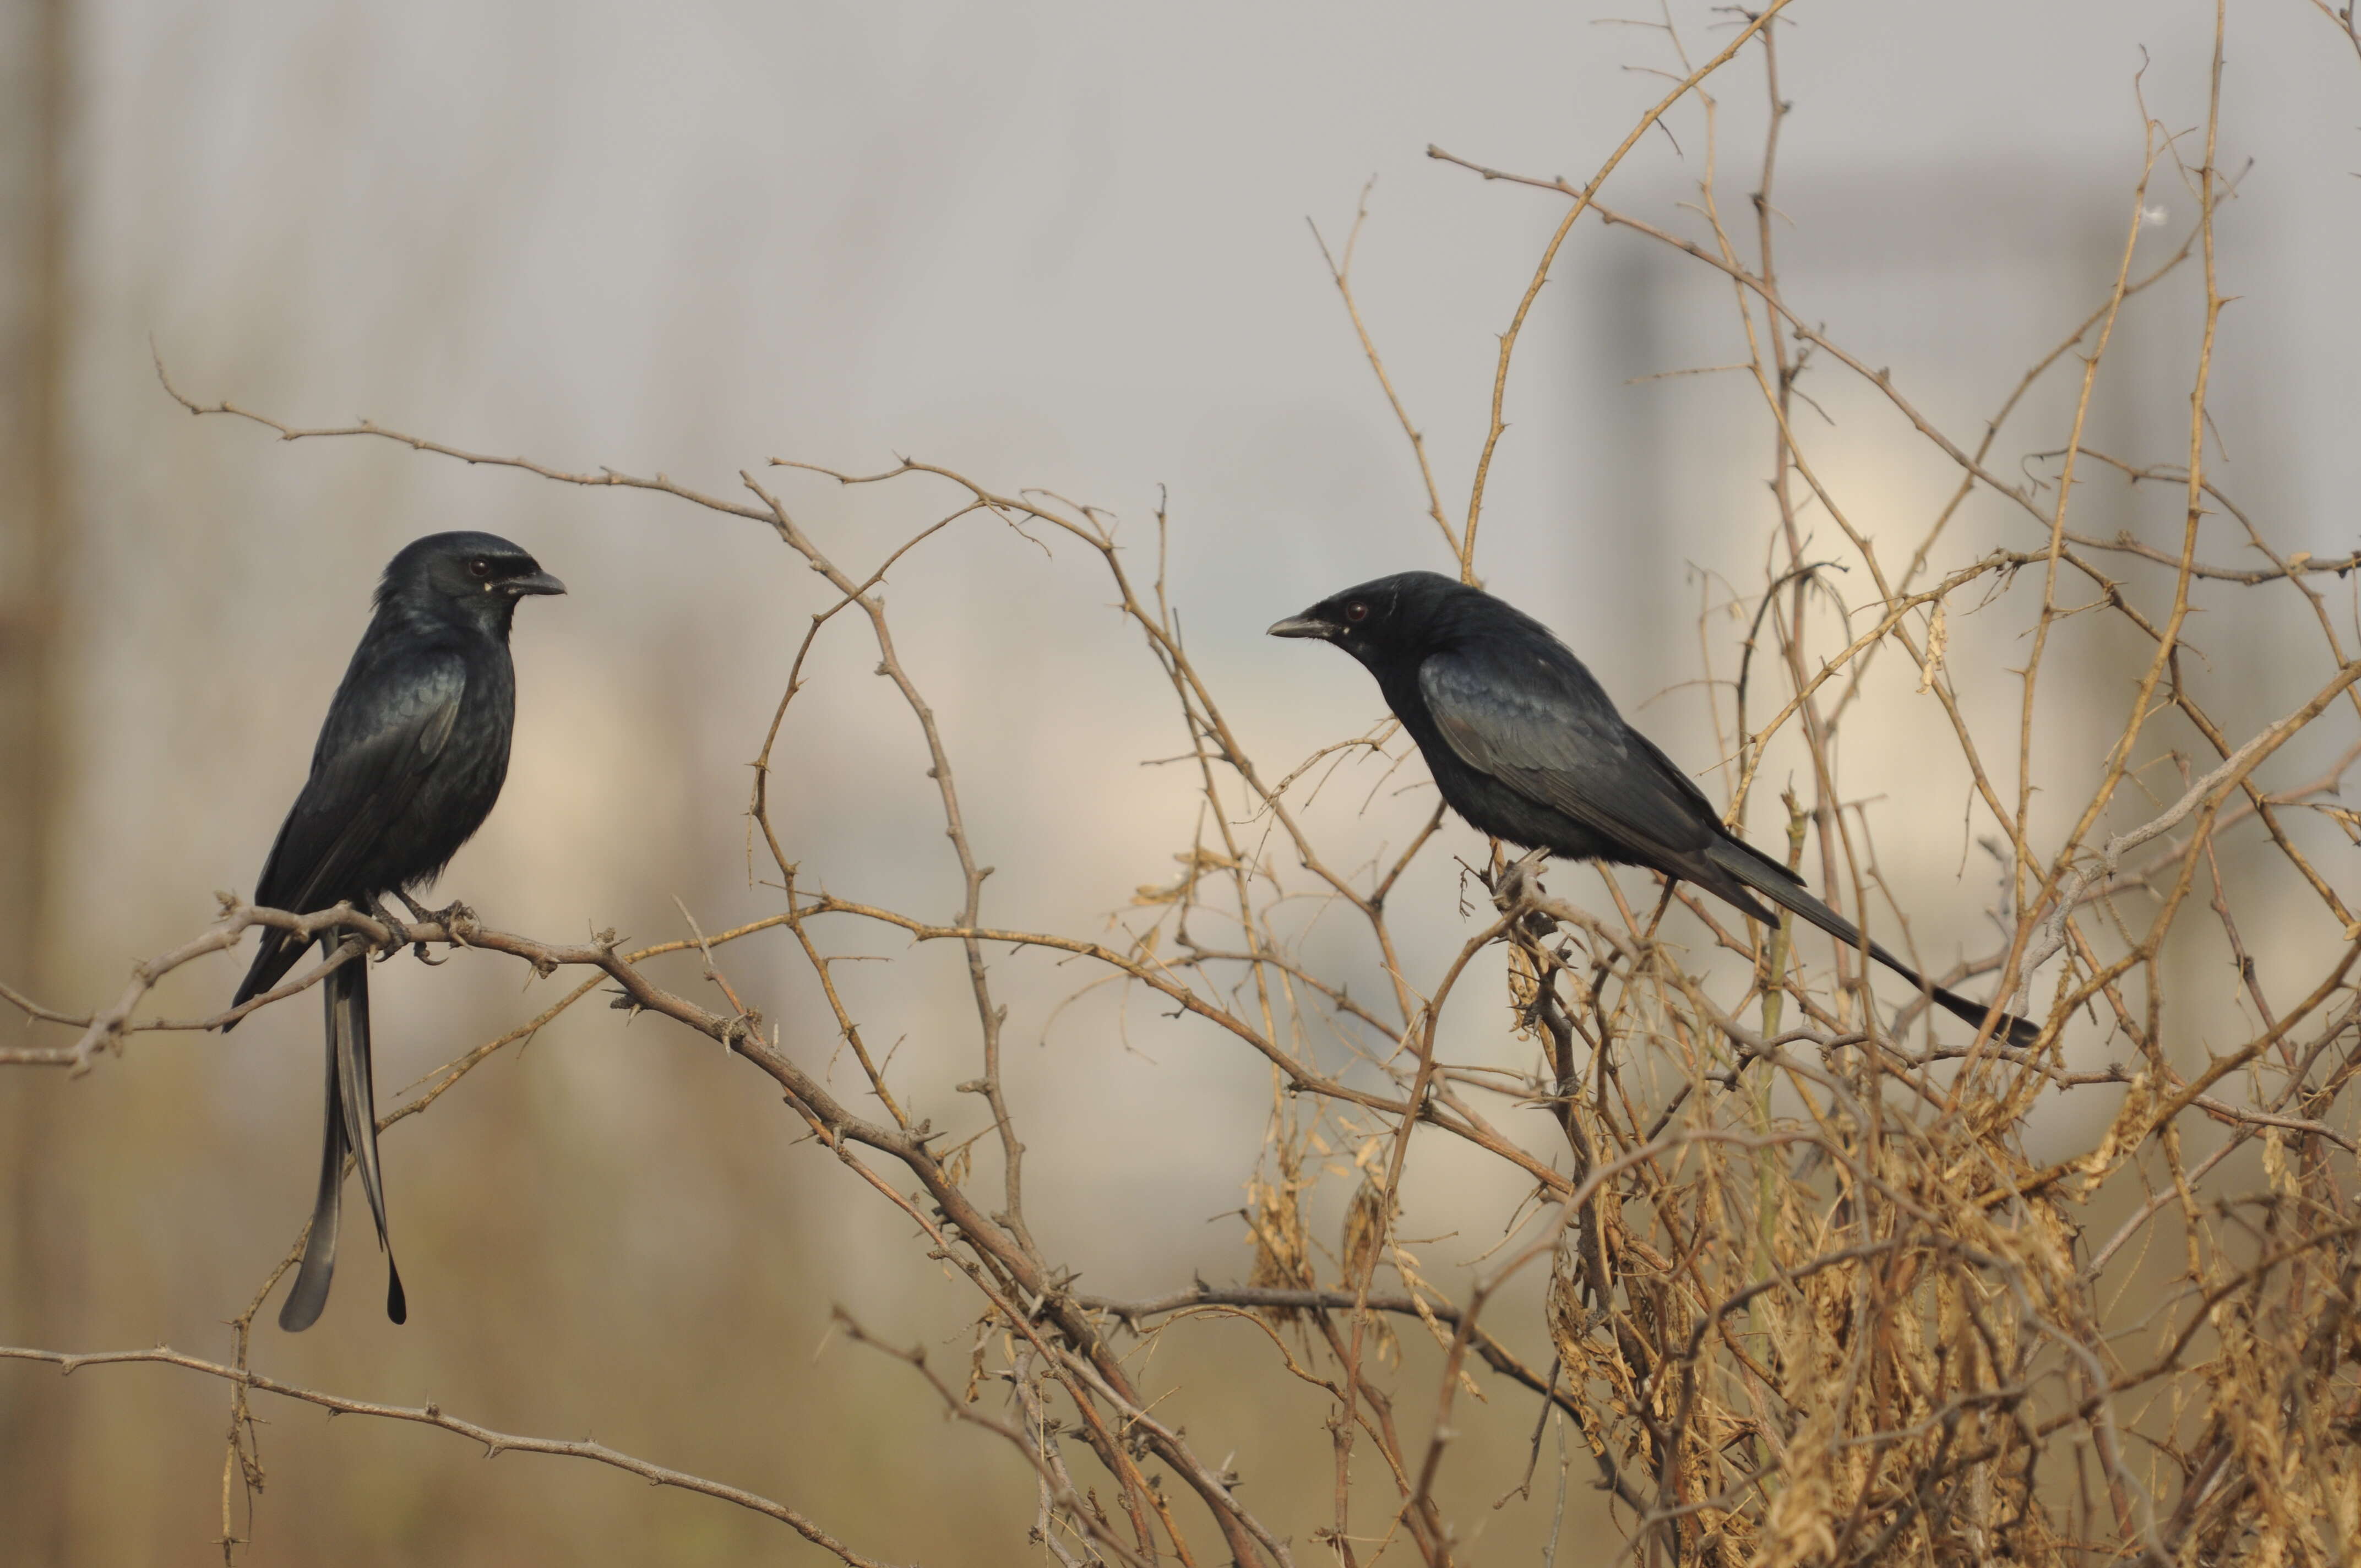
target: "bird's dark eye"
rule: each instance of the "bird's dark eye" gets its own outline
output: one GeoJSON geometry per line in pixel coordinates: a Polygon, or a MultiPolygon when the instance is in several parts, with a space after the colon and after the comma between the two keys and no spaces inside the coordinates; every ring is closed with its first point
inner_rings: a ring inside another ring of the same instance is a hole
{"type": "Polygon", "coordinates": [[[492,572],[492,564],[488,557],[477,557],[469,560],[467,569],[471,576],[478,579],[485,579],[489,577],[492,572]]]}
{"type": "Polygon", "coordinates": [[[1345,618],[1348,622],[1356,624],[1366,620],[1369,612],[1367,604],[1355,600],[1347,605],[1345,611],[1345,618]]]}

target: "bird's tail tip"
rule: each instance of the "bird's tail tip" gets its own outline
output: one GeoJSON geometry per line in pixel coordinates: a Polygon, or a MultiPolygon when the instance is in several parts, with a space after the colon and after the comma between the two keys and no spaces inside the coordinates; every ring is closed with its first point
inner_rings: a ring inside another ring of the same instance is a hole
{"type": "Polygon", "coordinates": [[[1935,998],[1946,1010],[1970,1025],[1982,1030],[1988,1017],[1993,1017],[1993,1036],[1995,1040],[2014,1048],[2027,1048],[2037,1041],[2042,1031],[2042,1025],[2037,1021],[2007,1012],[1998,1012],[1996,1017],[1992,1004],[1977,1003],[1938,989],[1935,998]]]}
{"type": "Polygon", "coordinates": [[[312,1293],[302,1288],[299,1280],[299,1288],[289,1295],[278,1315],[278,1324],[284,1332],[301,1332],[307,1330],[318,1321],[325,1303],[325,1292],[312,1293]]]}

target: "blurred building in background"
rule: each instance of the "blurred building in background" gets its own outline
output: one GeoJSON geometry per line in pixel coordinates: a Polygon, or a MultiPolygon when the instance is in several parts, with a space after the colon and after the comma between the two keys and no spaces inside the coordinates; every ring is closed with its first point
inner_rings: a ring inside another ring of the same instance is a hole
{"type": "MultiPolygon", "coordinates": [[[[1967,156],[1930,167],[1868,166],[1779,181],[1773,252],[1786,301],[1801,318],[1893,375],[1918,408],[1946,431],[1977,440],[2026,370],[2107,299],[2134,208],[2119,170],[2089,158],[2011,168],[1967,156]]],[[[1594,579],[1603,606],[1653,590],[1651,616],[1669,636],[1649,654],[1668,678],[1686,678],[1697,659],[1692,570],[1753,570],[1778,511],[1767,488],[1772,438],[1727,275],[1631,232],[1611,233],[1571,350],[1595,378],[1570,433],[1598,479],[1581,511],[1629,524],[1595,529],[1603,555],[1594,579]]],[[[1903,564],[1955,490],[1960,472],[1825,355],[1813,353],[1797,382],[1796,431],[1815,466],[1903,564]]],[[[2185,370],[2158,341],[2174,323],[2135,309],[2109,349],[2110,395],[2095,401],[2087,444],[2110,453],[2170,452],[2186,433],[2174,427],[2170,388],[2185,370]]],[[[2054,479],[2058,463],[2035,455],[2072,410],[2080,381],[2071,372],[2048,377],[2013,414],[1987,466],[2013,480],[2054,479]]],[[[1986,495],[1971,497],[1948,559],[1974,559],[2004,531],[2012,541],[2028,537],[2029,520],[1986,495]]],[[[1710,246],[1693,187],[1620,194],[1613,203],[1710,246]]],[[[2079,532],[2111,536],[2133,523],[2128,488],[2118,481],[2078,493],[2079,532]]],[[[2144,220],[2143,270],[2184,238],[2196,204],[2158,203],[2144,220]]],[[[1850,552],[1800,477],[1793,482],[1818,554],[1850,552]]],[[[1739,200],[1723,210],[1723,224],[1749,267],[1758,264],[1753,207],[1739,200]]]]}
{"type": "MultiPolygon", "coordinates": [[[[1643,726],[1701,773],[1729,748],[1737,647],[1764,585],[1790,567],[1770,479],[1775,437],[1729,276],[1631,229],[1607,231],[1570,351],[1588,378],[1567,433],[1583,474],[1563,506],[1585,542],[1566,587],[1605,680],[1644,709],[1643,726]],[[1709,688],[1721,707],[1718,730],[1703,700],[1709,688]]],[[[2188,236],[2195,203],[2158,200],[2142,214],[2118,175],[2090,159],[2017,164],[1955,155],[1946,161],[1785,172],[1776,184],[1773,236],[1781,294],[1800,319],[1890,378],[1916,410],[1971,451],[2006,409],[1984,467],[2026,490],[2045,516],[2055,507],[2060,453],[2081,390],[2080,360],[2070,356],[2005,408],[2029,372],[2107,301],[2132,225],[2141,228],[2134,279],[2148,273],[2188,236]]],[[[1921,589],[1996,549],[2045,549],[2047,523],[1981,486],[1960,500],[1960,470],[1879,392],[1816,346],[1803,346],[1791,419],[1807,465],[1897,582],[1948,508],[1951,512],[1910,587],[1921,589]]],[[[1949,750],[1941,712],[1916,689],[1920,671],[1889,651],[1839,727],[1839,752],[1851,795],[1886,834],[1885,862],[1930,898],[1918,931],[1938,966],[1991,944],[2001,867],[1970,842],[1966,772],[1928,766],[1949,750]]],[[[2086,447],[2142,464],[2172,463],[2186,446],[2185,277],[2122,313],[2084,435],[2086,447]]],[[[2037,754],[2062,769],[2052,792],[2068,796],[2096,766],[2087,738],[2113,723],[2147,651],[2114,638],[2051,665],[2036,737],[2037,754]]],[[[1832,603],[1875,604],[1872,574],[1803,473],[1790,469],[1789,490],[1805,559],[1830,592],[1806,595],[1810,622],[1830,653],[1861,630],[1835,617],[1832,603]]],[[[2160,484],[2137,494],[2119,472],[2087,458],[2078,477],[2070,527],[2086,537],[2137,532],[2144,515],[2169,521],[2178,549],[2177,496],[2160,484]]],[[[1694,185],[1622,193],[1609,203],[1717,251],[1694,185]]],[[[1813,795],[1807,755],[1799,748],[1775,752],[1749,814],[1753,832],[1775,843],[1784,818],[1780,788],[1813,795]]],[[[2021,663],[2013,619],[1988,630],[1970,612],[1950,618],[1958,659],[2021,663]]],[[[1760,266],[1752,168],[1720,195],[1723,228],[1747,267],[1760,266]]],[[[1748,726],[1760,727],[1794,690],[1775,658],[1752,664],[1748,726]]],[[[2005,681],[1971,683],[1974,718],[2007,736],[2021,686],[2005,681]]],[[[1767,374],[1771,346],[1763,303],[1748,294],[1767,374]]],[[[2078,603],[2089,585],[2070,576],[2060,598],[2078,603]]],[[[1717,771],[1704,778],[1719,798],[1730,785],[1717,771]]]]}
{"type": "MultiPolygon", "coordinates": [[[[1875,389],[1816,348],[1806,347],[1792,421],[1813,470],[1897,576],[1946,509],[1957,505],[1913,587],[2002,549],[2043,552],[2081,382],[2082,354],[2069,351],[2028,388],[2024,378],[2105,303],[2135,231],[2129,281],[2137,287],[2191,240],[2198,203],[2167,159],[2138,198],[2122,169],[2081,150],[2018,160],[1977,155],[1782,175],[1773,205],[1777,270],[1789,308],[1878,372],[1948,436],[1972,451],[2004,412],[1982,466],[2027,492],[2031,510],[1977,488],[1959,502],[1960,470],[1875,389]]],[[[1630,629],[1599,640],[1612,686],[1648,698],[1648,727],[1701,768],[1726,749],[1733,659],[1712,671],[1725,721],[1717,733],[1702,701],[1705,649],[1728,659],[1730,603],[1788,567],[1769,480],[1773,436],[1727,275],[1628,230],[1610,230],[1573,354],[1593,376],[1569,431],[1589,480],[1568,502],[1588,545],[1568,583],[1581,617],[1630,629]]],[[[1884,655],[1839,729],[1840,763],[1889,872],[1927,892],[1914,931],[1938,966],[1995,945],[2003,868],[1978,844],[1964,769],[1932,764],[1955,748],[1914,666],[1884,655]]],[[[2179,554],[2203,278],[2196,257],[2125,301],[2093,389],[2068,528],[2078,536],[2179,554]],[[2156,475],[2134,484],[2124,465],[2156,475]]],[[[2271,517],[2282,534],[2343,549],[2334,510],[2308,517],[2290,387],[2249,379],[2302,361],[2283,297],[2230,335],[2207,455],[2213,477],[2250,517],[2271,517]],[[2219,409],[2279,411],[2234,433],[2219,427],[2219,409]]],[[[2047,661],[2032,740],[2042,779],[2033,821],[2055,839],[2085,800],[2153,645],[2097,617],[2061,622],[2062,653],[2047,661]]],[[[2304,699],[2319,628],[2280,609],[2191,629],[2217,714],[2277,714],[2304,699]]],[[[1876,602],[1866,565],[1800,474],[1790,479],[1806,559],[1851,605],[1876,602]]],[[[2028,647],[2019,620],[1978,617],[1978,591],[1950,604],[1949,658],[1960,668],[2015,672],[2028,647]]],[[[1968,681],[1962,701],[2014,793],[2019,679],[1968,681]]],[[[2224,279],[2269,276],[2275,218],[2233,201],[2216,243],[2224,279]]],[[[1695,191],[1674,188],[1609,201],[1714,249],[1695,191]]],[[[1811,793],[1807,758],[1794,747],[1772,760],[1750,817],[1757,837],[1776,839],[1781,780],[1811,793]]],[[[2081,550],[2117,580],[2170,600],[2170,571],[2119,552],[2081,550]]],[[[2248,566],[2260,564],[2229,514],[2215,510],[2204,558],[2248,566]]],[[[1754,210],[1734,185],[1722,197],[1722,221],[1743,258],[1755,265],[1754,210]]],[[[1749,726],[1758,726],[1793,690],[1784,671],[1756,663],[1749,726]]],[[[2192,999],[2230,1000],[2202,966],[2175,968],[2192,999]]],[[[2098,587],[2069,567],[2059,581],[2061,605],[2092,603],[2098,587]]],[[[1859,633],[1811,598],[1828,651],[1859,633]]],[[[2163,733],[2192,757],[2210,756],[2203,740],[2169,717],[2163,733]]],[[[2233,839],[2220,851],[2234,874],[2244,870],[2248,846],[2233,839]]]]}

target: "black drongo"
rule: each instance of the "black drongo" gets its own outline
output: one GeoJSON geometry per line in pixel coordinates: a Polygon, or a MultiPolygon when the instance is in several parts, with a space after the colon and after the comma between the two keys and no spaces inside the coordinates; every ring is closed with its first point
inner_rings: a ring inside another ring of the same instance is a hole
{"type": "MultiPolygon", "coordinates": [[[[1703,792],[1653,744],[1626,723],[1587,668],[1546,627],[1488,593],[1431,572],[1411,572],[1360,584],[1268,628],[1270,635],[1328,640],[1352,655],[1374,674],[1390,708],[1417,743],[1445,802],[1481,832],[1561,857],[1640,865],[1697,884],[1766,924],[1774,918],[1752,894],[1768,897],[1851,947],[1862,942],[1859,931],[1805,888],[1794,873],[1727,831],[1703,792]]],[[[1867,950],[1955,1015],[1981,1027],[1990,1010],[1928,981],[1873,941],[1867,950]]],[[[2038,1031],[2029,1022],[2003,1013],[1997,1025],[2014,1044],[2029,1044],[2038,1031]]]]}
{"type": "MultiPolygon", "coordinates": [[[[416,540],[390,562],[375,597],[375,611],[335,695],[313,751],[309,779],[280,830],[256,887],[257,905],[307,914],[346,902],[367,913],[387,894],[405,894],[430,883],[489,816],[503,784],[511,742],[515,684],[507,639],[522,596],[564,594],[564,586],[514,543],[485,532],[446,532],[416,540]]],[[[345,1157],[354,1154],[390,1269],[387,1313],[396,1324],[406,1319],[405,1297],[390,1250],[378,1157],[365,953],[335,969],[324,982],[327,1057],[324,1151],[313,1219],[298,1277],[279,1317],[282,1329],[302,1331],[317,1320],[328,1295],[336,1249],[345,1157]]],[[[296,934],[269,928],[232,1005],[270,990],[300,959],[304,943],[296,934]]],[[[323,953],[333,951],[344,934],[331,931],[320,939],[323,953]]]]}

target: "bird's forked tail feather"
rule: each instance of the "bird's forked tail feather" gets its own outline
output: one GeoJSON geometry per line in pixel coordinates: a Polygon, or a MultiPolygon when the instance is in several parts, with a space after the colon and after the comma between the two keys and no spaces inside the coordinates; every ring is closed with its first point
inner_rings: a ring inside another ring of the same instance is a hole
{"type": "Polygon", "coordinates": [[[388,1316],[397,1325],[406,1320],[406,1299],[390,1245],[377,1147],[366,955],[358,955],[329,974],[323,982],[326,1048],[326,1102],[320,1185],[298,1277],[279,1317],[282,1329],[297,1332],[315,1322],[325,1304],[334,1270],[339,1229],[344,1161],[348,1153],[356,1157],[379,1238],[389,1260],[388,1316]]]}
{"type": "MultiPolygon", "coordinates": [[[[1738,839],[1726,839],[1710,846],[1704,853],[1712,867],[1798,916],[1850,947],[1860,948],[1863,938],[1857,927],[1829,908],[1784,868],[1763,857],[1738,839]]],[[[1980,1030],[1993,1009],[1931,983],[1898,957],[1872,940],[1868,943],[1869,955],[1927,992],[1936,1004],[1980,1030]]],[[[2002,1012],[1995,1027],[1996,1036],[2015,1047],[2030,1046],[2039,1034],[2038,1025],[2025,1018],[2002,1012]]]]}

